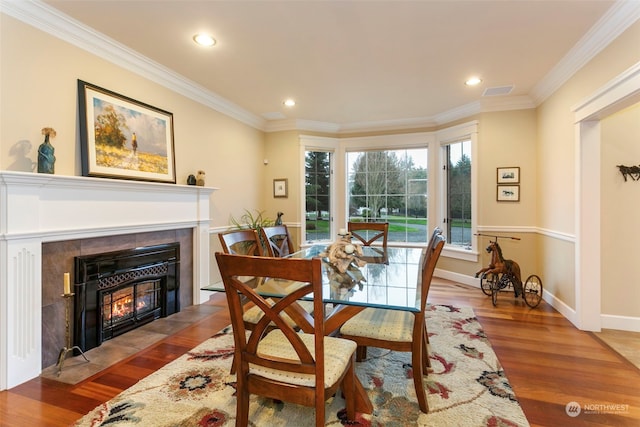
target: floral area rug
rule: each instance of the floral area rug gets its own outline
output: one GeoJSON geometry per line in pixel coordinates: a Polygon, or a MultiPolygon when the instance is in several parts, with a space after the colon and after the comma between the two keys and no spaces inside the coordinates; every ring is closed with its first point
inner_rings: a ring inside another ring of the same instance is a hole
{"type": "MultiPolygon", "coordinates": [[[[356,371],[374,406],[373,414],[359,414],[356,422],[343,420],[344,399],[335,396],[327,404],[327,425],[384,426],[529,426],[527,420],[493,350],[471,308],[433,305],[427,313],[432,367],[425,381],[430,412],[426,415],[419,410],[413,384],[410,354],[369,347],[367,360],[357,364],[356,371]]],[[[156,427],[193,426],[235,426],[235,375],[229,374],[233,353],[233,340],[231,328],[227,328],[187,353],[95,409],[76,422],[76,426],[152,426],[156,427]]],[[[249,420],[251,426],[314,426],[314,409],[251,395],[249,420]]]]}

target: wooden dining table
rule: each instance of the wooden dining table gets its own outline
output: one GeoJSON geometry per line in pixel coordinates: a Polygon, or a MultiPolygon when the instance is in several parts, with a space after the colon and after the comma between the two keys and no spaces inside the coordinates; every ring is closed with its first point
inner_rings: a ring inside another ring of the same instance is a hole
{"type": "MultiPolygon", "coordinates": [[[[358,278],[363,278],[358,282],[338,284],[330,278],[336,272],[323,255],[329,245],[312,245],[290,255],[291,258],[310,258],[319,257],[323,258],[323,279],[322,296],[326,309],[324,330],[325,335],[336,335],[343,324],[358,313],[368,307],[416,312],[420,311],[420,267],[424,249],[404,247],[388,247],[384,249],[380,247],[363,246],[361,259],[367,263],[359,269],[358,278]]],[[[255,285],[255,291],[263,297],[274,298],[284,297],[300,284],[275,279],[253,278],[255,285]]],[[[362,413],[371,413],[373,408],[364,388],[360,382],[356,380],[356,409],[362,413]]],[[[314,328],[295,313],[289,313],[294,320],[300,319],[299,326],[305,332],[314,333],[314,328]]],[[[222,282],[201,288],[203,290],[225,292],[224,286],[222,282]]],[[[309,295],[306,299],[311,300],[313,295],[309,295]]]]}

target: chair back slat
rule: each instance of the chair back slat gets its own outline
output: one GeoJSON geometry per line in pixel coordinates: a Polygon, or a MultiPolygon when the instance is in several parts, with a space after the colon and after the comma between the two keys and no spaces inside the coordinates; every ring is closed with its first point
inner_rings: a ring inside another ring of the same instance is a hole
{"type": "Polygon", "coordinates": [[[224,252],[230,254],[235,254],[257,256],[263,256],[264,254],[263,248],[258,235],[255,229],[244,229],[240,230],[233,230],[222,233],[219,234],[221,245],[224,252]]]}
{"type": "Polygon", "coordinates": [[[320,258],[308,259],[299,259],[260,257],[216,253],[216,257],[228,299],[235,342],[237,352],[241,353],[241,365],[249,363],[286,371],[313,374],[324,380],[324,362],[323,358],[324,332],[324,319],[322,303],[322,277],[321,262],[320,258]],[[299,334],[284,316],[286,309],[306,295],[314,300],[314,313],[310,323],[314,329],[315,351],[316,358],[304,344],[299,334]],[[258,345],[267,333],[272,333],[274,323],[277,330],[285,336],[300,361],[268,359],[261,356],[258,352],[258,345]],[[257,282],[278,287],[295,287],[295,290],[272,305],[250,286],[257,282]],[[264,314],[258,323],[254,326],[248,339],[242,315],[242,298],[254,303],[264,314]],[[243,282],[248,277],[262,278],[262,280],[243,282]]]}
{"type": "Polygon", "coordinates": [[[389,223],[387,222],[354,222],[350,221],[348,224],[348,230],[351,234],[354,237],[358,240],[365,246],[371,246],[374,242],[376,243],[381,240],[381,244],[385,249],[387,246],[389,223]]]}
{"type": "Polygon", "coordinates": [[[430,241],[430,245],[422,252],[421,267],[421,271],[419,276],[420,284],[420,295],[421,311],[423,314],[426,308],[428,294],[436,266],[445,243],[445,237],[440,233],[434,232],[430,241]]]}
{"type": "Polygon", "coordinates": [[[267,250],[266,255],[273,257],[285,257],[295,252],[292,240],[287,227],[285,224],[265,227],[260,228],[262,239],[265,243],[267,250]]]}

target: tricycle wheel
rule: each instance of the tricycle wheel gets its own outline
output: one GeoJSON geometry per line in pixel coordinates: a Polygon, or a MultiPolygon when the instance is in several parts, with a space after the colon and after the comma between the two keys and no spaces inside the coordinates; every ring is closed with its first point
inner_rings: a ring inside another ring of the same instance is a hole
{"type": "Polygon", "coordinates": [[[534,308],[538,306],[542,298],[543,288],[542,282],[538,275],[529,275],[524,284],[523,293],[523,298],[525,302],[529,307],[534,308]]]}
{"type": "Polygon", "coordinates": [[[485,295],[490,296],[492,295],[492,291],[493,283],[497,281],[497,276],[494,274],[489,274],[485,276],[483,275],[482,274],[480,281],[481,279],[481,286],[480,286],[482,291],[485,295]]]}
{"type": "Polygon", "coordinates": [[[497,298],[501,288],[501,284],[504,276],[503,274],[502,277],[498,278],[498,276],[494,275],[495,279],[491,283],[491,291],[492,303],[494,307],[497,305],[497,298]]]}

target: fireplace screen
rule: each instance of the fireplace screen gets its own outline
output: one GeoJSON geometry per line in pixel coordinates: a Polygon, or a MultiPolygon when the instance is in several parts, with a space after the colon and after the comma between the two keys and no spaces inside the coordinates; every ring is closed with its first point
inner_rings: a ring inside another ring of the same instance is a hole
{"type": "Polygon", "coordinates": [[[76,279],[74,305],[74,343],[84,351],[100,345],[103,341],[108,340],[161,317],[165,317],[180,311],[179,292],[179,243],[167,244],[92,255],[75,258],[75,275],[76,279]]]}
{"type": "Polygon", "coordinates": [[[159,317],[160,313],[160,304],[161,280],[155,280],[137,283],[114,291],[105,292],[102,297],[102,324],[103,340],[109,339],[118,334],[135,326],[140,323],[144,323],[150,319],[159,317]]]}

